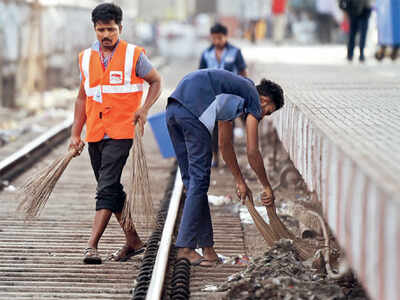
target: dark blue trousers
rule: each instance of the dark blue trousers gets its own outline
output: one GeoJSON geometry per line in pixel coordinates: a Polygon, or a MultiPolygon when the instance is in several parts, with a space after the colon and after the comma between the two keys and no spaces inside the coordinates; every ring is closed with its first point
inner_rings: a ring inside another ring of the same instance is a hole
{"type": "Polygon", "coordinates": [[[213,246],[213,232],[207,194],[209,188],[212,156],[211,144],[211,136],[206,127],[188,110],[177,101],[170,100],[166,112],[166,118],[168,129],[175,151],[183,182],[187,192],[177,239],[176,246],[188,248],[209,247],[213,246]]]}
{"type": "Polygon", "coordinates": [[[359,40],[360,57],[364,58],[364,50],[366,42],[366,39],[370,14],[371,13],[370,9],[365,9],[361,16],[350,16],[350,27],[349,38],[347,48],[348,48],[348,52],[347,56],[349,60],[353,59],[355,44],[356,40],[356,36],[358,32],[360,33],[359,40]]]}

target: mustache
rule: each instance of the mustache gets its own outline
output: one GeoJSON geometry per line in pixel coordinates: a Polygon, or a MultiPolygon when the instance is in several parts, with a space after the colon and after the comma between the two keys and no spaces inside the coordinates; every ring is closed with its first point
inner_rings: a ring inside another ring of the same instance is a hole
{"type": "Polygon", "coordinates": [[[102,41],[102,42],[106,41],[113,42],[111,40],[107,38],[103,38],[102,41]]]}

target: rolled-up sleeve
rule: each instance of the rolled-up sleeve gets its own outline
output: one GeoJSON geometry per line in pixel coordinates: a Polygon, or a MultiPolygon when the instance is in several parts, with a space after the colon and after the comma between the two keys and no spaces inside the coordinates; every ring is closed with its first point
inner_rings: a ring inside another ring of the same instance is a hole
{"type": "Polygon", "coordinates": [[[136,74],[136,76],[142,78],[146,76],[153,68],[153,66],[147,56],[143,53],[141,53],[137,61],[135,70],[136,74]]]}
{"type": "Polygon", "coordinates": [[[256,119],[260,120],[262,116],[260,101],[258,93],[256,88],[254,84],[250,79],[239,76],[227,71],[221,70],[210,70],[209,73],[211,84],[214,88],[216,95],[223,94],[231,94],[239,96],[245,99],[247,103],[246,108],[247,112],[253,115],[256,119]]]}
{"type": "Polygon", "coordinates": [[[207,68],[207,62],[205,58],[205,53],[203,52],[201,56],[199,67],[199,69],[203,69],[207,68]]]}
{"type": "Polygon", "coordinates": [[[239,49],[236,56],[235,62],[237,69],[239,73],[243,71],[247,68],[247,66],[243,57],[242,54],[241,50],[239,49]]]}

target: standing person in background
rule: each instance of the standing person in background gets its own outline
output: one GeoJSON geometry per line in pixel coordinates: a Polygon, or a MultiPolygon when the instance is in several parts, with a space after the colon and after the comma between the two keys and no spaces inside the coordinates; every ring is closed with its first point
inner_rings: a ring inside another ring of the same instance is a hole
{"type": "Polygon", "coordinates": [[[273,26],[273,39],[274,43],[278,45],[282,43],[282,42],[285,37],[286,28],[287,20],[286,12],[287,0],[273,0],[272,4],[273,26]]]}
{"type": "Polygon", "coordinates": [[[317,36],[319,41],[323,44],[327,44],[332,42],[332,30],[335,24],[335,16],[337,16],[338,10],[336,0],[316,0],[317,22],[317,36]]]}
{"type": "MultiPolygon", "coordinates": [[[[247,66],[244,60],[240,49],[234,46],[228,42],[228,31],[227,27],[217,22],[210,30],[212,45],[202,53],[200,62],[199,69],[204,69],[208,68],[215,69],[223,69],[245,77],[247,77],[247,66]]],[[[212,146],[213,158],[212,167],[218,167],[219,163],[218,138],[218,124],[215,125],[212,136],[212,146]]]]}
{"type": "Polygon", "coordinates": [[[353,59],[356,37],[358,32],[360,33],[359,42],[360,54],[359,58],[360,62],[365,62],[365,55],[364,50],[366,42],[366,38],[368,29],[369,18],[372,10],[371,5],[371,0],[348,0],[344,2],[340,1],[346,5],[341,4],[341,8],[345,11],[348,16],[349,20],[350,26],[349,38],[347,46],[347,58],[350,63],[353,59]]]}

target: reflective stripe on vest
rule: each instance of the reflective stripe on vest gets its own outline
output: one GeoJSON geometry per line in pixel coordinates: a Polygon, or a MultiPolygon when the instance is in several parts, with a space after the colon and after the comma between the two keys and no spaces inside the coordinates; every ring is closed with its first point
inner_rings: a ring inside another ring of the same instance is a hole
{"type": "Polygon", "coordinates": [[[112,94],[125,93],[132,93],[139,92],[143,91],[143,84],[131,84],[131,80],[133,64],[135,47],[134,45],[128,44],[126,49],[124,70],[124,76],[125,80],[123,85],[99,85],[94,87],[90,87],[90,74],[89,70],[90,60],[92,49],[90,48],[86,49],[83,54],[82,61],[82,70],[84,74],[85,78],[84,88],[87,96],[89,97],[93,97],[93,100],[101,103],[102,99],[101,94],[106,93],[112,94]]]}

